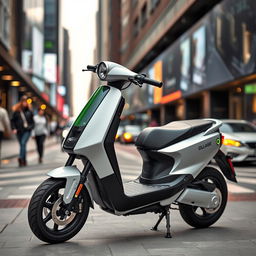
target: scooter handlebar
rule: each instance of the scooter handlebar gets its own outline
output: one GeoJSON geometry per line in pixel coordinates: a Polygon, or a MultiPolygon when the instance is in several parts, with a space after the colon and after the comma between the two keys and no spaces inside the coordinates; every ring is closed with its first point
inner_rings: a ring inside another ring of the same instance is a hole
{"type": "Polygon", "coordinates": [[[96,72],[97,66],[98,65],[95,66],[91,65],[87,65],[87,70],[89,71],[96,72]]]}
{"type": "Polygon", "coordinates": [[[139,83],[145,83],[161,88],[163,84],[163,82],[159,82],[159,81],[148,78],[143,75],[136,75],[135,78],[139,83]]]}

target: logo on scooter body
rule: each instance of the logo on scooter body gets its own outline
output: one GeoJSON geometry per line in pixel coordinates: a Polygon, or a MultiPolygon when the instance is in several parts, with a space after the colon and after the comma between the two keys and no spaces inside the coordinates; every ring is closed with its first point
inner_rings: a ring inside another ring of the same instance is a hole
{"type": "Polygon", "coordinates": [[[202,150],[206,148],[207,147],[211,146],[212,143],[210,142],[207,143],[203,145],[200,145],[198,148],[198,150],[202,150]]]}

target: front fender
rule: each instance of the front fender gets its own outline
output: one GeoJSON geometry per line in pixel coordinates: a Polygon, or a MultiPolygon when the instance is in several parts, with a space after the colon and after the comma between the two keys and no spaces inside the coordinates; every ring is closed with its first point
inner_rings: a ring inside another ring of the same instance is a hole
{"type": "MultiPolygon", "coordinates": [[[[80,178],[81,174],[79,170],[76,166],[63,166],[65,167],[60,167],[52,170],[47,173],[48,176],[55,178],[65,178],[66,180],[66,184],[64,192],[63,201],[66,203],[64,204],[69,204],[74,196],[80,181],[80,178]]],[[[84,186],[88,193],[91,201],[91,205],[93,208],[93,203],[91,195],[91,192],[87,186],[84,186]]]]}

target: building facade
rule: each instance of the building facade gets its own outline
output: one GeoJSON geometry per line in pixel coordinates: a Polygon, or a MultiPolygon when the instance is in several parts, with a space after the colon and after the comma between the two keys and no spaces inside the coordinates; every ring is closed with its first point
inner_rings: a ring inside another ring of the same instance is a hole
{"type": "Polygon", "coordinates": [[[174,120],[212,117],[213,118],[228,118],[252,120],[256,119],[256,28],[255,24],[256,18],[256,2],[252,0],[231,0],[213,1],[191,0],[146,0],[134,1],[121,0],[121,20],[120,29],[121,33],[120,56],[120,63],[138,72],[145,73],[150,77],[164,82],[163,88],[154,88],[145,85],[142,89],[134,87],[126,91],[126,105],[124,115],[143,119],[147,116],[149,120],[154,119],[160,124],[164,124],[174,120]]]}
{"type": "MultiPolygon", "coordinates": [[[[0,68],[0,93],[3,100],[2,104],[8,111],[11,115],[13,105],[18,102],[22,95],[26,95],[30,98],[28,102],[36,109],[40,106],[45,109],[47,114],[55,119],[63,119],[63,111],[58,108],[57,88],[61,75],[58,77],[58,59],[59,53],[56,46],[50,48],[51,44],[56,41],[58,46],[59,31],[55,27],[51,28],[51,17],[50,13],[52,9],[49,0],[37,0],[33,1],[25,0],[16,1],[12,0],[1,0],[0,3],[0,68]],[[52,43],[49,39],[53,39],[52,43]]],[[[55,14],[59,12],[59,7],[57,6],[55,14]]]]}

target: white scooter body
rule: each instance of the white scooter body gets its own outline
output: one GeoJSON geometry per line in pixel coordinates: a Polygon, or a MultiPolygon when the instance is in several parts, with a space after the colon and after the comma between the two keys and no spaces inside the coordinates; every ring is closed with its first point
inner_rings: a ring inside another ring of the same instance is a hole
{"type": "MultiPolygon", "coordinates": [[[[222,201],[220,190],[209,182],[195,180],[214,157],[226,178],[236,182],[235,173],[230,162],[220,150],[221,142],[221,136],[219,129],[222,123],[218,120],[213,119],[193,120],[173,122],[162,127],[148,128],[142,131],[137,140],[136,145],[143,159],[143,166],[141,175],[135,180],[126,183],[122,182],[121,176],[114,148],[115,137],[124,105],[124,99],[121,94],[121,90],[127,81],[139,85],[146,83],[160,87],[162,83],[137,74],[115,63],[109,62],[102,62],[96,66],[88,66],[89,71],[96,72],[101,80],[108,82],[107,86],[102,86],[97,89],[77,118],[63,143],[63,150],[70,154],[66,166],[49,171],[48,175],[53,178],[66,180],[63,198],[63,207],[69,212],[73,209],[82,187],[89,193],[92,208],[95,201],[103,210],[116,215],[125,215],[147,213],[147,212],[162,213],[161,217],[154,229],[156,229],[163,216],[166,216],[167,224],[167,237],[170,237],[169,209],[172,203],[205,208],[209,212],[217,211],[222,201]],[[82,172],[72,165],[76,157],[84,162],[84,168],[82,172]]],[[[47,241],[52,241],[51,239],[43,238],[47,241]]],[[[58,200],[58,208],[61,205],[58,200]]],[[[64,241],[64,237],[58,241],[64,241]]]]}
{"type": "MultiPolygon", "coordinates": [[[[104,90],[108,91],[83,130],[72,151],[68,150],[65,146],[70,138],[70,132],[63,144],[64,151],[84,157],[89,160],[99,179],[102,183],[109,177],[115,176],[115,182],[120,183],[120,173],[118,165],[116,166],[116,159],[112,164],[110,154],[115,159],[115,153],[112,148],[108,153],[105,146],[107,134],[111,131],[111,125],[116,116],[121,114],[122,108],[118,110],[119,106],[123,100],[120,89],[116,88],[109,83],[108,86],[101,87],[96,91],[104,90]],[[112,170],[115,166],[116,170],[112,170]]],[[[213,123],[208,129],[196,135],[169,146],[157,150],[157,152],[169,156],[176,161],[169,171],[169,176],[178,175],[187,179],[192,180],[196,177],[216,154],[220,147],[220,137],[219,128],[222,122],[218,120],[208,119],[213,123]]],[[[184,203],[209,208],[214,208],[218,203],[218,195],[214,192],[201,192],[199,197],[198,192],[190,188],[182,189],[178,189],[176,193],[167,195],[163,198],[162,197],[148,203],[143,204],[143,199],[138,207],[137,203],[135,208],[131,207],[119,207],[115,204],[112,210],[114,214],[121,215],[131,213],[138,209],[158,203],[163,206],[176,202],[184,203]]],[[[120,184],[123,194],[129,197],[144,195],[149,192],[154,192],[157,186],[153,186],[142,184],[138,180],[125,184],[120,184]],[[136,193],[131,191],[130,186],[134,186],[136,183],[136,193]]],[[[64,203],[69,203],[72,198],[80,178],[80,172],[74,168],[73,171],[77,173],[76,179],[72,175],[73,182],[73,186],[71,181],[67,182],[66,190],[69,197],[64,198],[64,203]]],[[[91,184],[92,180],[90,178],[87,182],[87,188],[93,187],[95,191],[95,186],[91,184]]],[[[55,171],[51,171],[48,175],[56,178],[55,171]]],[[[172,186],[172,182],[165,182],[165,186],[172,186]]],[[[122,68],[118,67],[118,72],[122,72],[122,68]]],[[[97,200],[92,196],[92,202],[97,200]]],[[[113,80],[113,68],[111,79],[113,80]]],[[[64,171],[63,177],[67,176],[64,171]]],[[[90,192],[91,196],[96,193],[90,192]]],[[[159,184],[160,189],[163,184],[159,184]]],[[[126,68],[125,72],[129,73],[126,68]]],[[[106,207],[101,205],[103,209],[106,207]]],[[[112,143],[115,143],[113,138],[112,143]]]]}

